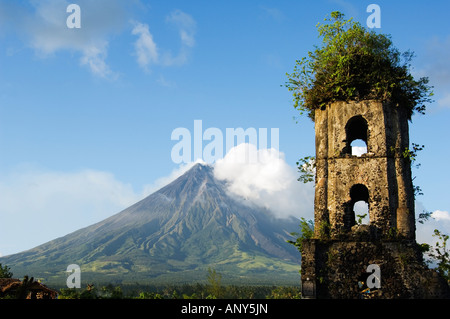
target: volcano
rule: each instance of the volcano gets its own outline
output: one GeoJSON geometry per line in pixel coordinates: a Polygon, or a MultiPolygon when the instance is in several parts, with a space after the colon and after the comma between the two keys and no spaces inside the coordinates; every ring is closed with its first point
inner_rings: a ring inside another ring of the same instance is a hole
{"type": "Polygon", "coordinates": [[[23,252],[0,258],[0,263],[9,266],[15,277],[26,275],[41,279],[49,284],[65,286],[67,265],[74,264],[80,265],[82,281],[109,283],[191,283],[206,280],[208,267],[222,274],[223,282],[257,284],[297,284],[299,280],[300,255],[296,248],[286,242],[298,228],[298,218],[278,219],[267,210],[228,193],[226,181],[215,179],[212,166],[197,164],[179,178],[128,208],[102,221],[23,252]]]}

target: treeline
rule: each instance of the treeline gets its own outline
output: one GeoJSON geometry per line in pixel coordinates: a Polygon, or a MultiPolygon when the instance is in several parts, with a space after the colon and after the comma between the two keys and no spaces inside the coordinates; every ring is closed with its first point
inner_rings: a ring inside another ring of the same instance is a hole
{"type": "Polygon", "coordinates": [[[224,285],[219,287],[206,284],[195,283],[197,284],[187,284],[176,286],[169,285],[164,287],[158,287],[134,285],[112,285],[100,286],[88,285],[84,288],[61,288],[58,297],[60,299],[301,299],[300,287],[290,286],[252,286],[224,285]]]}
{"type": "Polygon", "coordinates": [[[191,284],[160,286],[147,286],[143,287],[138,284],[134,285],[109,285],[98,288],[91,284],[87,285],[86,289],[64,288],[60,290],[59,298],[64,299],[299,299],[301,296],[299,287],[289,286],[268,286],[258,285],[254,286],[248,285],[226,285],[222,284],[222,274],[218,273],[215,269],[209,268],[207,273],[206,284],[199,283],[191,284]]]}
{"type": "MultiPolygon", "coordinates": [[[[222,283],[222,275],[214,269],[209,268],[206,278],[206,283],[199,283],[176,285],[143,285],[138,283],[134,284],[106,284],[106,285],[90,283],[83,288],[52,288],[57,294],[57,299],[301,299],[300,287],[296,286],[240,285],[236,285],[230,284],[226,285],[222,283]]],[[[29,294],[32,288],[30,284],[36,284],[37,282],[25,276],[26,280],[22,281],[19,288],[23,291],[23,298],[29,294]]],[[[9,267],[0,265],[0,279],[6,279],[14,277],[9,267]]],[[[13,289],[9,293],[7,292],[0,294],[0,299],[13,299],[18,298],[17,291],[13,289]]]]}

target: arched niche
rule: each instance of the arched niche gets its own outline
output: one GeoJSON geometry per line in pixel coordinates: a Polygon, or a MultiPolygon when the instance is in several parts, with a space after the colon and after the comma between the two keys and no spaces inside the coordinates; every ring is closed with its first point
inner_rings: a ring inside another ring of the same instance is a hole
{"type": "Polygon", "coordinates": [[[356,156],[360,156],[368,151],[368,126],[367,122],[363,116],[358,115],[349,119],[347,123],[345,128],[346,136],[346,144],[344,153],[356,156]]]}

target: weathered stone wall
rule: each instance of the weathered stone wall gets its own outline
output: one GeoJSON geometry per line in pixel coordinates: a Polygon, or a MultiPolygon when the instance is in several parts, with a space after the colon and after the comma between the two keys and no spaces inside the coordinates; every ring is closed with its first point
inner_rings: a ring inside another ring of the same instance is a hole
{"type": "Polygon", "coordinates": [[[367,188],[369,195],[368,199],[370,224],[375,236],[386,237],[392,235],[392,231],[399,232],[406,238],[413,239],[415,235],[414,220],[414,194],[409,161],[401,155],[402,150],[409,147],[408,126],[407,116],[403,109],[378,101],[362,101],[358,102],[335,102],[315,112],[316,156],[315,225],[330,224],[332,237],[337,238],[350,231],[354,223],[353,208],[354,200],[351,196],[351,188],[355,185],[360,184],[367,188]],[[368,152],[360,157],[351,155],[350,143],[356,138],[365,140],[368,152]]]}
{"type": "Polygon", "coordinates": [[[315,226],[314,239],[303,240],[302,259],[302,291],[304,297],[333,298],[450,298],[448,284],[434,271],[430,270],[423,264],[422,257],[415,240],[414,191],[412,182],[410,161],[401,154],[409,146],[408,117],[403,108],[379,101],[354,101],[352,102],[335,102],[315,111],[316,156],[315,211],[315,226]],[[369,224],[357,226],[353,209],[354,203],[363,200],[369,204],[369,224]],[[367,268],[370,264],[379,267],[381,278],[381,287],[367,290],[367,268]],[[367,153],[359,157],[351,155],[351,142],[356,139],[361,139],[367,143],[367,153]]]}
{"type": "Polygon", "coordinates": [[[421,254],[413,241],[362,241],[344,242],[336,241],[308,240],[303,243],[302,262],[302,289],[304,297],[339,299],[384,299],[417,298],[423,299],[434,298],[449,298],[450,294],[447,283],[434,271],[429,269],[422,263],[421,254]],[[368,288],[367,281],[372,272],[367,272],[368,265],[376,265],[380,268],[379,288],[368,288]]]}

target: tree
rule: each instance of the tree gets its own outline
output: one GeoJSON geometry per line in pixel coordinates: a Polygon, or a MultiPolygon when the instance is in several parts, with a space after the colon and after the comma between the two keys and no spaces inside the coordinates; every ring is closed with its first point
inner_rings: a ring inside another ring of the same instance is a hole
{"type": "Polygon", "coordinates": [[[7,265],[3,266],[0,262],[0,278],[12,278],[13,274],[11,271],[10,273],[10,269],[7,265]]]}
{"type": "Polygon", "coordinates": [[[436,262],[437,266],[437,272],[450,283],[450,251],[448,245],[449,235],[443,233],[436,228],[434,231],[433,237],[435,237],[438,239],[433,247],[429,245],[426,245],[426,250],[429,256],[432,260],[436,262]]]}
{"type": "Polygon", "coordinates": [[[16,298],[19,299],[26,299],[30,291],[30,289],[34,282],[34,277],[29,278],[28,275],[25,275],[20,286],[18,288],[16,294],[16,298]]]}
{"type": "Polygon", "coordinates": [[[219,272],[218,274],[215,269],[208,268],[208,278],[207,276],[208,284],[208,291],[211,297],[214,298],[222,298],[224,294],[224,290],[221,284],[222,276],[219,272]]]}
{"type": "Polygon", "coordinates": [[[344,21],[344,14],[337,11],[331,13],[331,18],[325,18],[326,23],[317,25],[319,36],[322,40],[322,46],[311,52],[296,63],[293,73],[287,75],[289,80],[284,84],[293,94],[294,107],[302,114],[306,112],[313,121],[315,109],[320,108],[333,101],[339,101],[374,99],[379,99],[393,102],[394,105],[406,108],[410,118],[414,112],[424,114],[426,108],[425,103],[431,102],[432,91],[425,76],[416,81],[409,71],[414,53],[409,51],[402,53],[393,46],[390,36],[376,33],[375,31],[365,29],[361,24],[350,19],[344,21]]]}
{"type": "Polygon", "coordinates": [[[296,236],[297,237],[295,241],[289,240],[287,242],[293,245],[298,249],[301,254],[303,250],[303,241],[312,238],[314,235],[314,222],[311,220],[306,220],[306,219],[302,217],[300,221],[300,229],[301,233],[300,234],[295,232],[291,233],[292,236],[296,236]]]}

